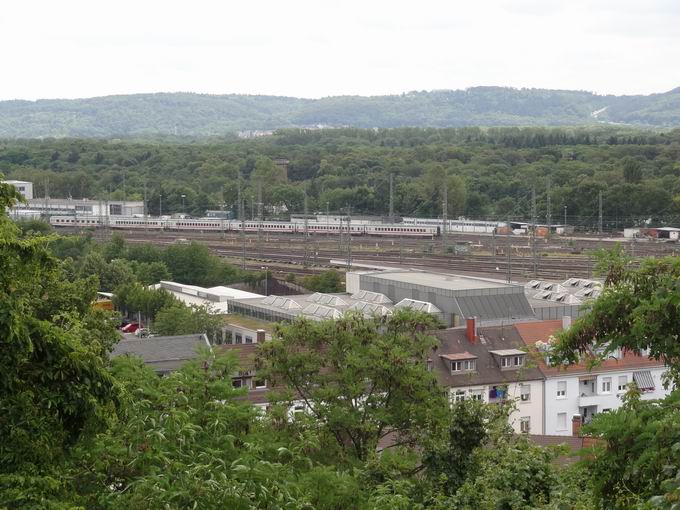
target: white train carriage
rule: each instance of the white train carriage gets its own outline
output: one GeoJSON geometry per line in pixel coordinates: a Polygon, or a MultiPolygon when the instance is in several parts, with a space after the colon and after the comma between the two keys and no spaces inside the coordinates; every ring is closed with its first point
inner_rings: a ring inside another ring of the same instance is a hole
{"type": "Polygon", "coordinates": [[[392,224],[387,225],[383,224],[377,225],[365,225],[365,231],[366,235],[410,237],[425,237],[430,238],[439,235],[440,227],[436,226],[429,226],[425,225],[419,226],[412,226],[392,224]]]}
{"type": "Polygon", "coordinates": [[[164,227],[169,230],[198,231],[221,231],[228,230],[228,220],[213,219],[182,218],[184,219],[171,219],[165,220],[164,227]]]}
{"type": "Polygon", "coordinates": [[[154,229],[158,230],[163,228],[163,220],[157,218],[129,217],[114,218],[110,217],[107,224],[112,228],[127,229],[154,229]]]}
{"type": "Polygon", "coordinates": [[[50,225],[58,227],[92,227],[96,228],[102,225],[101,217],[88,217],[66,216],[52,216],[50,219],[50,225]]]}

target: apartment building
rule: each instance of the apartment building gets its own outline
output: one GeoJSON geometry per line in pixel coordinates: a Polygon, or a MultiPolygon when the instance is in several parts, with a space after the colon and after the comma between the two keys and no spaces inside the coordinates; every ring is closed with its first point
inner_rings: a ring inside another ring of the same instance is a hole
{"type": "Polygon", "coordinates": [[[434,332],[440,342],[439,346],[431,351],[428,361],[428,368],[434,371],[439,383],[446,388],[452,401],[474,399],[489,403],[502,403],[514,400],[514,408],[509,417],[509,421],[515,431],[519,433],[544,434],[543,396],[544,386],[544,377],[540,370],[529,363],[525,345],[518,333],[511,325],[504,326],[477,328],[476,318],[469,318],[465,327],[442,330],[434,332]]]}
{"type": "Polygon", "coordinates": [[[622,397],[627,390],[630,383],[634,382],[642,392],[642,399],[662,399],[671,391],[663,386],[662,377],[666,369],[661,362],[628,352],[616,352],[596,367],[589,368],[586,361],[567,366],[551,367],[549,363],[549,346],[558,332],[571,324],[569,318],[559,320],[521,323],[513,326],[526,347],[534,354],[532,358],[545,376],[544,389],[544,422],[546,435],[572,435],[572,420],[578,416],[583,423],[588,423],[595,414],[614,410],[622,405],[622,397]]]}

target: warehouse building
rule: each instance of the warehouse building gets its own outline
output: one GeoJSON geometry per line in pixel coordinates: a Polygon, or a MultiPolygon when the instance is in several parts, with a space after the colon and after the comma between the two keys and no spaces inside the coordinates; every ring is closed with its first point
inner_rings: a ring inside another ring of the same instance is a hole
{"type": "Polygon", "coordinates": [[[466,317],[476,317],[483,323],[490,323],[499,321],[534,318],[534,313],[527,299],[522,285],[492,279],[414,270],[388,270],[351,273],[347,274],[347,291],[352,292],[358,289],[383,294],[395,303],[405,299],[429,303],[440,311],[442,321],[449,327],[461,325],[466,317]]]}
{"type": "Polygon", "coordinates": [[[48,216],[93,216],[98,217],[121,216],[142,216],[144,212],[144,203],[140,201],[131,201],[75,199],[33,198],[22,204],[17,204],[10,212],[11,216],[19,218],[38,218],[48,216]]]}

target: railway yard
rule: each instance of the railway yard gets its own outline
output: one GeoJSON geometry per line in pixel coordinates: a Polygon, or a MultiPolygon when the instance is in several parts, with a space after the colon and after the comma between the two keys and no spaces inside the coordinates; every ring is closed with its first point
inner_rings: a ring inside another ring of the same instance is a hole
{"type": "MultiPolygon", "coordinates": [[[[150,242],[159,245],[167,245],[184,242],[196,242],[207,245],[214,253],[248,269],[259,269],[266,267],[274,273],[310,274],[331,267],[346,266],[348,249],[351,254],[350,259],[354,266],[395,266],[491,276],[501,279],[526,280],[534,278],[547,279],[564,279],[572,277],[592,277],[595,260],[594,251],[620,244],[632,258],[675,255],[680,247],[675,243],[667,243],[624,239],[620,237],[554,237],[536,240],[535,259],[529,236],[511,236],[476,234],[457,234],[448,236],[446,242],[441,238],[431,240],[407,238],[371,237],[354,237],[349,241],[348,236],[328,235],[310,235],[305,243],[304,235],[290,234],[220,232],[180,232],[144,231],[136,230],[115,230],[130,243],[150,242]]],[[[111,230],[97,230],[95,236],[103,240],[113,234],[111,230]]]]}

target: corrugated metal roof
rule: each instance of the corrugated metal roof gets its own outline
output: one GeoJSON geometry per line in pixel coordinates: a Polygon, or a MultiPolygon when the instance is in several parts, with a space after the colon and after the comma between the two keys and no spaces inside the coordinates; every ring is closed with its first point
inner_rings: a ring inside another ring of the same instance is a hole
{"type": "Polygon", "coordinates": [[[485,320],[507,318],[517,318],[534,317],[534,314],[524,293],[514,293],[510,294],[496,294],[476,296],[455,297],[464,317],[479,317],[485,320]]]}

